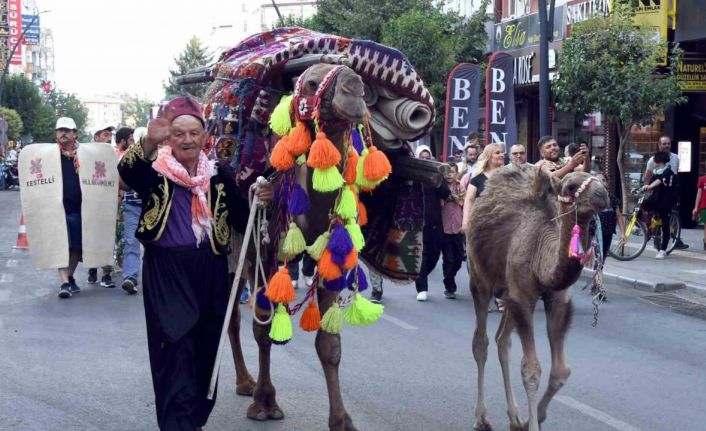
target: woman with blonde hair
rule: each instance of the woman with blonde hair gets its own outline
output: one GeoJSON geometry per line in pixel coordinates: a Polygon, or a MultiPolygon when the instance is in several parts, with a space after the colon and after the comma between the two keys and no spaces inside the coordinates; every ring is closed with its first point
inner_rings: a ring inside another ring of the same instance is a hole
{"type": "Polygon", "coordinates": [[[469,184],[467,189],[463,206],[463,219],[462,228],[463,232],[468,232],[470,215],[472,205],[476,198],[480,197],[483,193],[486,181],[490,178],[495,170],[504,166],[505,156],[505,148],[503,144],[488,144],[484,149],[478,161],[478,167],[469,184]]]}

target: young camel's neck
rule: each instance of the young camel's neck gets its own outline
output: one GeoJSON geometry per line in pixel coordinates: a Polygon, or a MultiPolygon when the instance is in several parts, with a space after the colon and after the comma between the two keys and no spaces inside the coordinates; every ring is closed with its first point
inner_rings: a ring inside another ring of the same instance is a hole
{"type": "MultiPolygon", "coordinates": [[[[582,263],[576,257],[569,257],[569,249],[573,227],[577,222],[581,229],[580,239],[583,249],[587,250],[589,217],[579,217],[577,221],[575,213],[570,212],[560,217],[558,221],[549,221],[541,232],[539,243],[540,250],[544,250],[548,252],[536,254],[538,259],[536,276],[542,285],[548,290],[559,290],[567,288],[579,278],[582,267],[582,263]]],[[[564,204],[558,204],[558,214],[563,214],[571,210],[571,206],[564,204]]]]}

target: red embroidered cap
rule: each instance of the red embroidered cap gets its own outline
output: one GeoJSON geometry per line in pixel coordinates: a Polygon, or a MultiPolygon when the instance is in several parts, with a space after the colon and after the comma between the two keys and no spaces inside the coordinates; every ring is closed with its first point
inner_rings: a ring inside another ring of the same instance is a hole
{"type": "Polygon", "coordinates": [[[205,121],[201,104],[195,98],[187,96],[178,96],[165,103],[160,111],[160,114],[166,110],[171,108],[174,109],[175,117],[186,115],[190,115],[200,120],[202,124],[205,128],[205,121]]]}

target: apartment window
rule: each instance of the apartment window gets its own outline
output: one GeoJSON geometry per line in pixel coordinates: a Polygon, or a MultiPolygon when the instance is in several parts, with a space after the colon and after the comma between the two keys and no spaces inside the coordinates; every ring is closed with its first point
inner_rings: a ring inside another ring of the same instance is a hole
{"type": "Polygon", "coordinates": [[[530,10],[530,0],[509,0],[509,15],[514,17],[518,17],[524,15],[529,14],[530,10]]]}

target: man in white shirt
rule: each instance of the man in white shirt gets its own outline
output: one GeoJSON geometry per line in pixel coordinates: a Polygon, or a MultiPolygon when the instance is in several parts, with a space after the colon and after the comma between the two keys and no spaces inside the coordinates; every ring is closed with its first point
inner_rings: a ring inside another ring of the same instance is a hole
{"type": "MultiPolygon", "coordinates": [[[[679,158],[676,153],[671,152],[671,138],[667,135],[659,137],[658,147],[658,151],[666,152],[670,152],[670,160],[669,162],[671,170],[676,174],[678,173],[679,158]]],[[[654,167],[654,155],[648,160],[644,178],[644,184],[650,184],[652,181],[654,167]]],[[[675,248],[681,250],[687,249],[690,247],[686,244],[684,244],[680,237],[680,232],[678,238],[677,236],[675,248]]]]}

